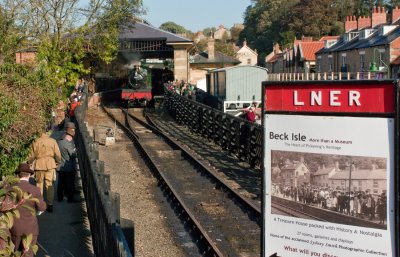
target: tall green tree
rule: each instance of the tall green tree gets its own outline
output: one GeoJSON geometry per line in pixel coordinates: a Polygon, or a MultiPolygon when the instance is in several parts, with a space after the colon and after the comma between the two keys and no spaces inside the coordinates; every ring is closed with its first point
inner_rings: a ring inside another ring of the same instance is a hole
{"type": "Polygon", "coordinates": [[[163,30],[171,32],[177,34],[190,33],[192,32],[186,29],[182,26],[175,23],[171,21],[169,21],[162,24],[161,24],[159,28],[163,30]]]}
{"type": "Polygon", "coordinates": [[[8,174],[15,170],[16,165],[25,160],[31,142],[36,134],[42,130],[50,118],[51,110],[58,101],[59,95],[57,91],[59,87],[68,88],[74,84],[78,76],[87,71],[83,65],[83,58],[88,55],[97,57],[107,63],[111,62],[116,56],[118,48],[118,35],[120,26],[127,21],[134,21],[136,16],[142,13],[142,0],[90,0],[87,6],[83,8],[78,5],[79,0],[0,0],[0,167],[0,175],[8,174]],[[21,66],[15,64],[15,50],[34,47],[38,50],[36,63],[31,66],[21,66]]]}
{"type": "Polygon", "coordinates": [[[246,8],[244,22],[245,28],[240,35],[240,42],[242,42],[246,39],[249,43],[250,47],[257,49],[259,53],[259,63],[262,63],[267,53],[272,50],[272,47],[275,42],[280,42],[281,38],[281,33],[288,30],[289,12],[293,6],[299,2],[299,0],[253,0],[251,5],[246,8]]]}
{"type": "Polygon", "coordinates": [[[332,35],[333,26],[338,19],[338,12],[334,5],[332,0],[316,0],[312,1],[308,0],[302,0],[292,8],[290,12],[290,16],[289,27],[291,31],[295,31],[297,38],[301,38],[302,35],[310,36],[317,39],[324,35],[332,35]]]}

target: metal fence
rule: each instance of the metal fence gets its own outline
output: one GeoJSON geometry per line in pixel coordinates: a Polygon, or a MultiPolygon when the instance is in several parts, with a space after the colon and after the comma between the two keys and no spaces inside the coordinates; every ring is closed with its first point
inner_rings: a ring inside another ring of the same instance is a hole
{"type": "Polygon", "coordinates": [[[248,162],[252,167],[256,166],[261,167],[262,161],[262,137],[263,133],[262,126],[228,114],[195,101],[184,97],[172,91],[166,90],[164,102],[164,106],[175,120],[179,124],[187,126],[193,132],[213,141],[218,145],[232,153],[242,160],[248,162]]]}
{"type": "Polygon", "coordinates": [[[340,80],[369,80],[386,79],[390,78],[386,72],[323,72],[319,73],[268,73],[268,81],[307,81],[340,80]]]}
{"type": "Polygon", "coordinates": [[[76,134],[75,138],[78,151],[78,157],[83,185],[83,189],[85,196],[95,256],[100,257],[129,257],[133,256],[122,230],[120,222],[120,199],[119,194],[110,191],[110,179],[109,175],[104,173],[104,162],[99,160],[99,153],[97,147],[89,133],[85,120],[88,101],[86,92],[82,97],[81,105],[77,108],[75,113],[76,119],[76,134]]]}

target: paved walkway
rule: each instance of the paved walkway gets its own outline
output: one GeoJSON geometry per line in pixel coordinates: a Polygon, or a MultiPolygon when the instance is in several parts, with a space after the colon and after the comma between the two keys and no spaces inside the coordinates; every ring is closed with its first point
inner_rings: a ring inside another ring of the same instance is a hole
{"type": "MultiPolygon", "coordinates": [[[[55,198],[53,213],[45,212],[39,216],[38,215],[40,230],[40,234],[38,240],[38,244],[39,250],[36,256],[41,257],[94,257],[91,238],[88,217],[87,219],[86,206],[82,190],[75,195],[76,200],[80,200],[80,202],[72,203],[67,203],[66,199],[62,202],[57,202],[56,197],[55,198]]],[[[57,139],[61,138],[64,132],[62,131],[57,131],[51,136],[57,139]]],[[[81,185],[80,175],[78,171],[77,178],[77,184],[81,185]]]]}

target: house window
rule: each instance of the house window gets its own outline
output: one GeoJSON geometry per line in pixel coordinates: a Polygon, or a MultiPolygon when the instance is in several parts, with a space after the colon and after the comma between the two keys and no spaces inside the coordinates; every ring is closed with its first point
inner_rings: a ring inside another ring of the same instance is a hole
{"type": "Polygon", "coordinates": [[[333,57],[328,57],[328,71],[331,72],[332,72],[333,67],[332,58],[333,57]]]}
{"type": "Polygon", "coordinates": [[[384,56],[384,52],[383,51],[379,51],[379,66],[384,66],[383,60],[384,56]]]}
{"type": "Polygon", "coordinates": [[[364,54],[360,54],[360,71],[365,71],[365,65],[364,60],[365,62],[364,54]]]}
{"type": "Polygon", "coordinates": [[[376,189],[374,189],[373,192],[374,194],[378,194],[378,190],[376,189]]]}
{"type": "Polygon", "coordinates": [[[332,179],[331,183],[332,187],[334,185],[334,181],[332,179]]]}
{"type": "Polygon", "coordinates": [[[251,64],[251,59],[247,59],[247,64],[251,64]]]}
{"type": "Polygon", "coordinates": [[[342,186],[345,185],[345,180],[341,180],[341,184],[342,186]]]}
{"type": "Polygon", "coordinates": [[[361,187],[362,187],[362,181],[360,179],[358,182],[358,186],[361,187]]]}
{"type": "Polygon", "coordinates": [[[341,67],[346,67],[347,60],[347,56],[343,55],[342,56],[342,63],[341,61],[342,65],[341,67]]]}
{"type": "Polygon", "coordinates": [[[318,56],[317,59],[317,72],[321,72],[321,56],[318,56]]]}
{"type": "Polygon", "coordinates": [[[374,188],[378,188],[378,180],[373,180],[373,186],[374,188]]]}

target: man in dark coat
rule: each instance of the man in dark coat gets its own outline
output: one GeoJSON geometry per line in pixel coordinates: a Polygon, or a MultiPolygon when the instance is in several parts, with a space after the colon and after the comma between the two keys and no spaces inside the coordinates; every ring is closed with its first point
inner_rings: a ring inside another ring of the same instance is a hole
{"type": "Polygon", "coordinates": [[[22,206],[25,205],[28,206],[37,211],[46,211],[46,204],[44,201],[39,188],[29,183],[29,179],[32,174],[34,174],[34,171],[30,169],[29,164],[20,164],[17,169],[16,173],[20,180],[15,186],[17,186],[27,193],[31,194],[33,198],[37,198],[38,202],[30,200],[25,201],[23,205],[17,207],[20,214],[20,218],[15,218],[14,223],[11,229],[12,240],[15,245],[15,249],[22,252],[27,251],[24,257],[34,257],[33,252],[31,246],[29,250],[23,248],[22,240],[22,236],[32,234],[32,241],[31,245],[35,245],[39,234],[39,230],[38,221],[36,215],[31,213],[27,208],[22,206]]]}
{"type": "Polygon", "coordinates": [[[67,123],[66,133],[63,139],[58,142],[61,154],[61,163],[57,170],[58,170],[59,176],[57,192],[57,197],[59,202],[63,201],[64,196],[66,196],[69,203],[74,202],[75,181],[76,165],[75,167],[76,155],[76,150],[73,138],[75,134],[75,125],[71,122],[67,123]]]}

